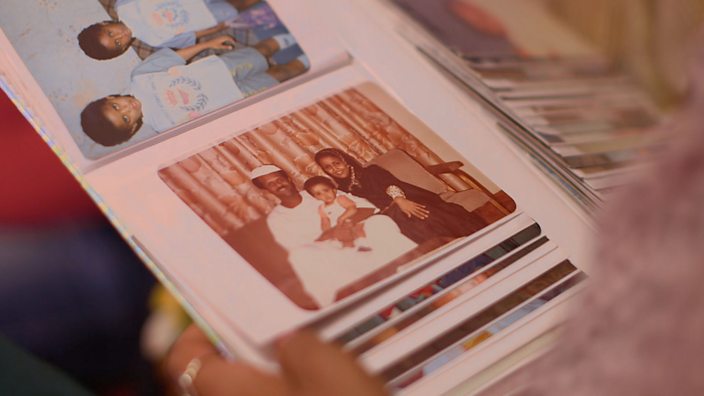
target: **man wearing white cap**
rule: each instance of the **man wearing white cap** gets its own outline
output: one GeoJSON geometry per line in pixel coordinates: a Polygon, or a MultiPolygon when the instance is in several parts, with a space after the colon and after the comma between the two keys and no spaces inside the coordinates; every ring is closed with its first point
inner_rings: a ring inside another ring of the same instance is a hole
{"type": "Polygon", "coordinates": [[[288,259],[307,292],[323,307],[334,302],[336,293],[343,287],[370,273],[415,247],[415,243],[403,236],[395,223],[387,216],[377,215],[367,218],[364,223],[364,229],[372,250],[362,252],[355,249],[343,248],[335,240],[317,241],[321,235],[320,218],[318,214],[319,202],[308,195],[300,193],[286,172],[273,165],[263,165],[252,170],[250,177],[254,185],[275,195],[282,202],[267,216],[267,223],[276,241],[289,252],[288,259]]]}

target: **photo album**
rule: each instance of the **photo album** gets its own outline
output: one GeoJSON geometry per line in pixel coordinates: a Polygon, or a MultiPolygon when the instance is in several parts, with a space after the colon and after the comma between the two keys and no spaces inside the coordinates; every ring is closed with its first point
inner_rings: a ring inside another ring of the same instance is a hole
{"type": "MultiPolygon", "coordinates": [[[[0,21],[0,85],[152,272],[177,298],[226,356],[277,371],[272,345],[281,336],[304,326],[355,353],[366,368],[381,377],[392,392],[406,394],[473,393],[543,352],[562,324],[570,300],[584,286],[588,271],[586,242],[594,231],[589,214],[570,191],[560,188],[523,150],[527,144],[536,153],[538,139],[564,159],[578,146],[591,156],[634,149],[602,139],[617,132],[621,143],[644,127],[629,124],[635,110],[613,95],[614,108],[586,108],[574,97],[561,104],[552,94],[530,100],[520,93],[540,89],[540,77],[515,77],[521,71],[554,79],[565,74],[564,69],[516,55],[523,44],[497,36],[501,14],[483,1],[343,0],[4,0],[0,21]],[[494,83],[516,112],[536,122],[519,137],[528,142],[521,146],[501,131],[507,121],[486,110],[486,100],[466,94],[467,85],[488,96],[487,81],[494,83]],[[486,80],[454,80],[446,55],[432,56],[451,48],[486,80]],[[409,39],[422,34],[429,28],[442,43],[409,39]],[[624,125],[612,134],[603,124],[622,116],[624,125]],[[473,23],[479,34],[466,35],[473,23]]],[[[590,173],[591,184],[617,173],[606,159],[597,164],[570,167],[590,173]]],[[[543,162],[557,167],[557,156],[543,162]]],[[[549,84],[552,90],[577,89],[549,84]]]]}

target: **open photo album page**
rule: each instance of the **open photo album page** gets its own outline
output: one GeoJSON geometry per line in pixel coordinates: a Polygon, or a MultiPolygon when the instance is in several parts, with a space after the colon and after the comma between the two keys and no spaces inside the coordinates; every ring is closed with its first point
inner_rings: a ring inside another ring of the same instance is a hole
{"type": "Polygon", "coordinates": [[[329,306],[419,263],[423,257],[458,239],[467,237],[513,212],[516,207],[512,199],[472,167],[469,163],[426,128],[406,129],[381,109],[369,96],[389,99],[375,84],[364,84],[335,94],[161,169],[158,175],[178,197],[251,266],[300,308],[315,310],[329,306]],[[427,142],[442,142],[443,147],[429,148],[427,142]]]}

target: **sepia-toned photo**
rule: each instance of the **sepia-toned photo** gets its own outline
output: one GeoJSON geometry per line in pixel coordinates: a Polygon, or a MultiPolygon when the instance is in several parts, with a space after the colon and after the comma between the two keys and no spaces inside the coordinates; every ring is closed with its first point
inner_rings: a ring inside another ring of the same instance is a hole
{"type": "Polygon", "coordinates": [[[317,309],[328,306],[395,274],[410,268],[424,256],[458,239],[471,235],[516,210],[513,200],[476,170],[445,143],[406,112],[403,123],[417,125],[417,131],[409,130],[382,109],[386,105],[398,109],[398,105],[374,84],[364,84],[339,93],[242,134],[160,170],[160,178],[247,262],[299,307],[317,309]]]}

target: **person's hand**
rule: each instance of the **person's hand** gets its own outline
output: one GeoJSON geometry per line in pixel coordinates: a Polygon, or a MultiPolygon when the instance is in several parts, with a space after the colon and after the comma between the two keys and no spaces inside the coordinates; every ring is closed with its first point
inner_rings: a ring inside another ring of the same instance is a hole
{"type": "Polygon", "coordinates": [[[202,365],[195,378],[193,386],[199,396],[224,395],[264,395],[268,396],[325,395],[355,396],[360,395],[380,396],[387,394],[381,381],[367,374],[357,363],[353,357],[336,346],[321,342],[311,331],[302,331],[291,335],[280,341],[277,346],[278,357],[281,367],[281,372],[277,374],[267,373],[241,362],[230,362],[221,357],[203,333],[195,325],[191,325],[175,343],[166,359],[165,366],[168,377],[175,382],[191,360],[198,357],[201,361],[202,365]]]}
{"type": "Polygon", "coordinates": [[[223,35],[207,41],[204,43],[207,48],[217,50],[231,50],[235,48],[236,40],[232,37],[228,35],[223,35]]]}
{"type": "Polygon", "coordinates": [[[414,216],[422,220],[428,218],[430,212],[426,208],[426,206],[417,203],[406,198],[400,197],[394,198],[394,203],[396,203],[404,214],[406,214],[409,218],[414,216]]]}
{"type": "Polygon", "coordinates": [[[215,25],[213,29],[214,31],[213,33],[222,31],[228,29],[229,25],[225,22],[221,22],[216,25],[215,25]]]}
{"type": "Polygon", "coordinates": [[[346,222],[339,224],[333,228],[333,234],[335,239],[343,243],[352,243],[357,237],[355,230],[351,222],[346,222]]]}

